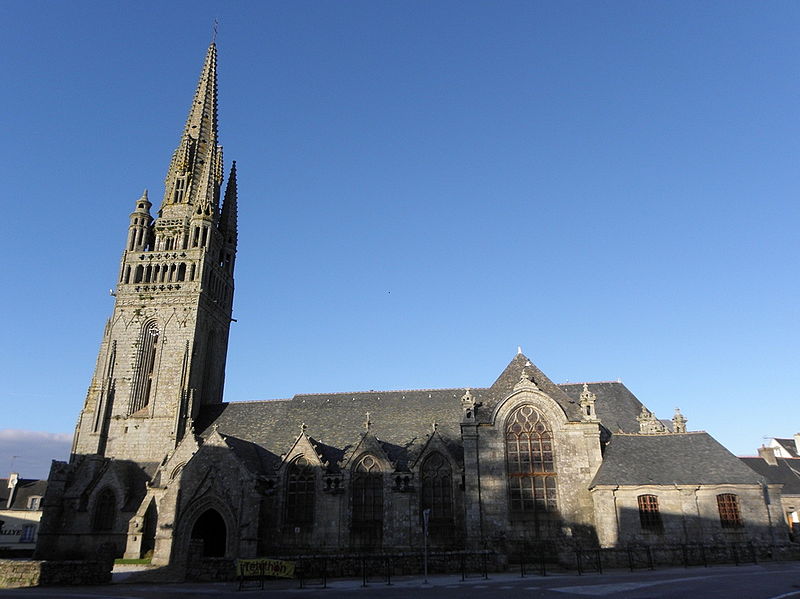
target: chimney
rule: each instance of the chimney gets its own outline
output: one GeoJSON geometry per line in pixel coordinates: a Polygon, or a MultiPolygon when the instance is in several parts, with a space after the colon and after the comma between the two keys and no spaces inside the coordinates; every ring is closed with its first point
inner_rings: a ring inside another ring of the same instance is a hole
{"type": "Polygon", "coordinates": [[[777,460],[775,454],[775,449],[771,447],[767,447],[762,445],[758,450],[759,457],[761,457],[768,464],[773,466],[777,466],[777,460]]]}
{"type": "Polygon", "coordinates": [[[8,489],[10,489],[7,500],[6,509],[10,509],[13,503],[15,496],[16,488],[18,484],[19,480],[19,474],[13,472],[9,474],[8,483],[8,489]]]}
{"type": "Polygon", "coordinates": [[[794,436],[795,450],[798,457],[800,457],[800,433],[795,433],[794,436]]]}

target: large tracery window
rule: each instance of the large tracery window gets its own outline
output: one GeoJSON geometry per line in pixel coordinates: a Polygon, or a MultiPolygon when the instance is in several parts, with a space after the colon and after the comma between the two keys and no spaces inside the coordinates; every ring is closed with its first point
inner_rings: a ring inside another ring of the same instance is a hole
{"type": "Polygon", "coordinates": [[[421,484],[421,510],[420,517],[423,518],[424,510],[429,509],[428,531],[433,543],[438,544],[447,544],[453,540],[454,528],[453,518],[454,514],[452,488],[452,470],[449,463],[440,452],[432,452],[423,462],[420,470],[421,484]]]}
{"type": "Polygon", "coordinates": [[[357,547],[379,547],[382,540],[383,518],[383,475],[377,460],[372,455],[366,455],[358,462],[353,471],[352,478],[352,544],[357,547]]]}
{"type": "Polygon", "coordinates": [[[523,405],[514,411],[507,420],[505,434],[510,504],[512,513],[523,514],[536,514],[556,511],[556,473],[554,463],[553,441],[551,429],[538,411],[530,405],[523,405]]]}
{"type": "Polygon", "coordinates": [[[650,494],[638,495],[638,503],[640,523],[642,530],[653,532],[662,532],[663,526],[657,496],[650,494]]]}
{"type": "Polygon", "coordinates": [[[287,527],[292,528],[299,527],[303,529],[313,526],[315,493],[315,475],[314,468],[305,457],[301,456],[291,463],[287,472],[285,523],[287,527]]]}
{"type": "Polygon", "coordinates": [[[149,405],[153,384],[155,362],[159,338],[159,330],[156,321],[149,321],[143,326],[139,342],[139,349],[134,384],[132,390],[128,413],[131,414],[149,405]]]}
{"type": "Polygon", "coordinates": [[[741,528],[743,525],[739,506],[737,494],[726,493],[717,495],[717,501],[720,519],[720,523],[723,528],[741,528]]]}

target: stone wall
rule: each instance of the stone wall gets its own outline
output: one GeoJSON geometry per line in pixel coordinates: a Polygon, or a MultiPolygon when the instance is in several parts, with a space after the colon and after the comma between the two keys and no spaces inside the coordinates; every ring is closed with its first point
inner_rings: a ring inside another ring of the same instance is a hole
{"type": "Polygon", "coordinates": [[[0,560],[0,588],[10,588],[57,585],[59,586],[105,584],[111,582],[111,562],[87,561],[72,561],[0,560]]]}

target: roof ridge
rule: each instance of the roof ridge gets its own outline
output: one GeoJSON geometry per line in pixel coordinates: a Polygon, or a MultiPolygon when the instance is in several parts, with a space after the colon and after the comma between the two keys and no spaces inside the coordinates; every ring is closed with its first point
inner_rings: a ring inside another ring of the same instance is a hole
{"type": "Polygon", "coordinates": [[[218,404],[206,404],[209,405],[219,405],[242,404],[262,403],[283,402],[289,402],[293,398],[275,398],[271,399],[261,399],[239,400],[230,401],[217,403],[218,404]]]}
{"type": "Polygon", "coordinates": [[[434,391],[461,391],[468,389],[473,391],[480,390],[486,390],[486,387],[450,387],[446,388],[405,389],[373,390],[359,391],[333,392],[299,393],[294,395],[292,399],[296,397],[309,397],[318,396],[341,395],[368,394],[393,393],[429,392],[434,391]]]}
{"type": "Polygon", "coordinates": [[[622,432],[612,433],[612,440],[614,436],[648,437],[671,436],[704,434],[710,434],[704,430],[697,430],[695,431],[677,432],[669,431],[649,433],[644,433],[638,432],[636,433],[622,432]]]}
{"type": "Polygon", "coordinates": [[[560,386],[564,385],[568,385],[599,384],[608,383],[621,384],[625,384],[620,380],[604,380],[600,381],[586,381],[574,382],[556,383],[560,386]]]}

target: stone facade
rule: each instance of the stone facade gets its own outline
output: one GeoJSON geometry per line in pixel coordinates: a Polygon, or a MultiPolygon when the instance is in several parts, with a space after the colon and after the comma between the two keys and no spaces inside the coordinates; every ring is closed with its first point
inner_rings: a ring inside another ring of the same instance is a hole
{"type": "Polygon", "coordinates": [[[612,547],[632,543],[745,540],[779,542],[770,505],[780,502],[780,485],[770,485],[703,432],[686,432],[686,418],[678,412],[672,422],[658,420],[622,383],[555,384],[520,351],[489,387],[301,395],[286,400],[232,403],[221,402],[233,292],[237,208],[235,168],[221,203],[222,155],[216,141],[216,48],[210,45],[186,127],[167,174],[165,198],[154,221],[146,193],[136,202],[121,263],[114,312],[105,329],[95,373],[78,421],[70,464],[54,462],[46,494],[38,554],[47,558],[92,557],[100,546],[129,558],[152,557],[152,564],[189,568],[199,555],[214,560],[272,555],[355,552],[414,553],[426,543],[439,550],[491,550],[501,557],[534,546],[555,556],[565,547],[612,547]]]}

